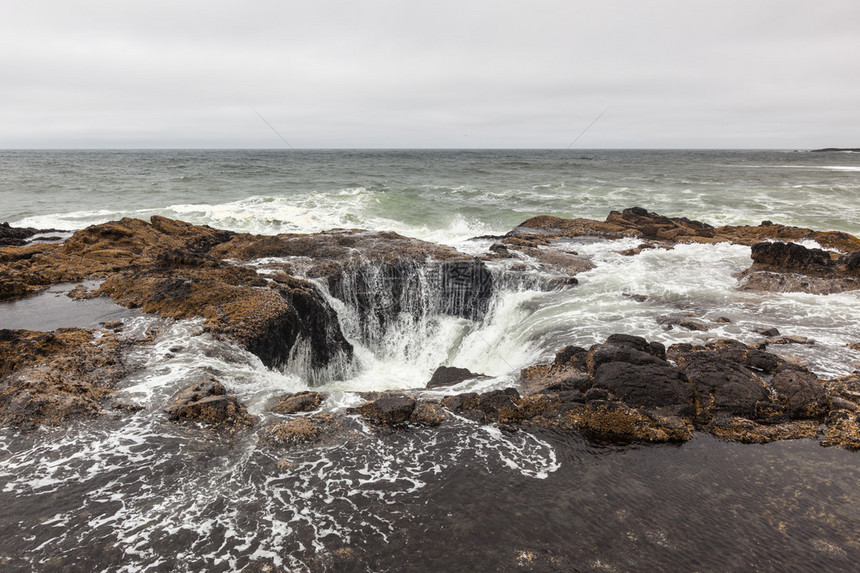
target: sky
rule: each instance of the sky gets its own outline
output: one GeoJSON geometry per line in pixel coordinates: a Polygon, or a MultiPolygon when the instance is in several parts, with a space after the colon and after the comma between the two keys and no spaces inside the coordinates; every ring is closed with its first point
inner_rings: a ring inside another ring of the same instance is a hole
{"type": "Polygon", "coordinates": [[[849,0],[645,0],[438,0],[418,2],[399,0],[306,0],[184,1],[5,0],[0,26],[0,148],[568,148],[775,148],[860,147],[860,2],[849,0]]]}

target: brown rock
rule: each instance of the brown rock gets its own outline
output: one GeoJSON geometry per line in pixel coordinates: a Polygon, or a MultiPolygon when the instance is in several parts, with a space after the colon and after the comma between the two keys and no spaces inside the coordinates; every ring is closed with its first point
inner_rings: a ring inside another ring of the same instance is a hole
{"type": "Polygon", "coordinates": [[[318,414],[310,417],[304,416],[296,417],[286,422],[279,423],[264,429],[262,435],[263,442],[277,447],[293,447],[306,444],[317,443],[333,437],[342,430],[341,425],[335,417],[329,414],[318,414]]]}
{"type": "Polygon", "coordinates": [[[292,414],[314,410],[320,407],[325,398],[324,394],[318,392],[308,391],[304,391],[296,393],[290,394],[279,397],[274,405],[269,408],[269,411],[280,414],[292,414]]]}
{"type": "Polygon", "coordinates": [[[384,395],[372,401],[359,405],[356,409],[362,416],[376,424],[383,426],[394,426],[401,425],[407,422],[412,414],[416,407],[416,400],[409,396],[403,394],[393,393],[385,393],[384,395]]]}
{"type": "Polygon", "coordinates": [[[744,443],[754,443],[759,444],[788,439],[812,438],[818,434],[819,422],[812,420],[803,420],[773,424],[761,424],[746,418],[735,416],[725,413],[721,413],[714,417],[703,429],[709,433],[722,439],[744,443]]]}
{"type": "Polygon", "coordinates": [[[639,410],[630,408],[622,404],[608,402],[592,402],[569,411],[565,414],[563,423],[592,439],[605,441],[640,442],[656,443],[688,441],[692,436],[689,425],[680,418],[673,416],[650,416],[639,410]]]}
{"type": "Polygon", "coordinates": [[[226,390],[222,384],[216,380],[202,381],[187,388],[178,394],[166,411],[171,420],[201,422],[214,427],[236,429],[253,425],[256,420],[238,400],[235,395],[228,395],[226,390]]]}
{"type": "Polygon", "coordinates": [[[128,372],[122,360],[119,341],[113,333],[103,333],[97,340],[94,336],[95,331],[68,328],[50,332],[42,332],[0,329],[0,423],[25,428],[33,428],[41,424],[56,425],[76,416],[101,414],[103,401],[114,393],[114,384],[128,372]]]}
{"type": "Polygon", "coordinates": [[[447,415],[444,410],[441,404],[436,403],[418,402],[409,417],[410,422],[427,426],[438,426],[447,419],[447,415]]]}

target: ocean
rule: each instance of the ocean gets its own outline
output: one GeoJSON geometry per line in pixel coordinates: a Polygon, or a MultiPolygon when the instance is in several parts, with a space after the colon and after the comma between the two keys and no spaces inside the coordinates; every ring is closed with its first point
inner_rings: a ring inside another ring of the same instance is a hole
{"type": "MultiPolygon", "coordinates": [[[[123,397],[147,406],[134,416],[100,418],[27,433],[0,428],[0,565],[11,571],[653,571],[845,570],[860,557],[860,499],[858,454],[819,446],[811,440],[755,445],[728,443],[702,435],[681,446],[623,446],[591,443],[578,436],[543,432],[510,432],[458,419],[440,429],[417,429],[381,435],[359,422],[344,443],[279,451],[260,446],[256,430],[230,439],[167,421],[163,411],[171,396],[199,371],[213,374],[265,422],[272,397],[313,387],[329,393],[325,408],[337,412],[361,402],[360,391],[422,388],[438,365],[453,365],[489,375],[445,392],[484,391],[516,385],[521,368],[551,359],[558,348],[571,344],[588,347],[619,331],[668,344],[728,336],[749,343],[761,338],[754,329],[771,328],[816,342],[769,349],[807,363],[820,378],[832,378],[860,368],[860,354],[845,345],[860,340],[860,291],[826,295],[739,292],[735,275],[750,265],[750,247],[735,245],[681,245],[628,258],[617,253],[641,241],[588,239],[570,245],[595,263],[574,288],[548,292],[501,280],[483,320],[434,315],[418,322],[405,319],[385,336],[363,340],[350,310],[334,303],[357,358],[348,376],[318,379],[298,367],[272,371],[239,347],[201,335],[198,321],[169,322],[97,301],[78,303],[51,292],[0,306],[0,328],[92,327],[107,318],[124,320],[130,332],[160,327],[153,346],[131,358],[138,369],[118,388],[123,397]],[[706,319],[727,318],[707,332],[667,329],[665,317],[690,314],[706,319]]],[[[114,219],[158,215],[229,230],[262,234],[310,233],[339,227],[391,231],[481,255],[502,234],[536,214],[604,219],[610,211],[637,206],[668,216],[693,218],[713,225],[774,223],[860,234],[860,152],[572,150],[288,150],[0,151],[0,220],[19,226],[73,230],[114,219]]],[[[506,264],[498,261],[490,270],[503,278],[506,264]]]]}

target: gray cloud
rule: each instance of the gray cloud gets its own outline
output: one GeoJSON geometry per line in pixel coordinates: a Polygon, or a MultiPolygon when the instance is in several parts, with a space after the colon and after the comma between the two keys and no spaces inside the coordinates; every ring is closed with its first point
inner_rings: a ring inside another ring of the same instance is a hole
{"type": "Polygon", "coordinates": [[[584,147],[777,147],[857,146],[856,125],[860,124],[860,64],[855,56],[860,40],[853,27],[860,21],[860,5],[839,0],[819,0],[812,11],[807,3],[792,0],[726,1],[655,0],[561,1],[439,1],[420,4],[391,1],[335,2],[150,2],[134,5],[105,1],[34,1],[13,3],[0,23],[0,78],[0,147],[278,147],[284,145],[251,109],[256,108],[296,147],[564,147],[604,108],[608,111],[577,145],[584,147]]]}

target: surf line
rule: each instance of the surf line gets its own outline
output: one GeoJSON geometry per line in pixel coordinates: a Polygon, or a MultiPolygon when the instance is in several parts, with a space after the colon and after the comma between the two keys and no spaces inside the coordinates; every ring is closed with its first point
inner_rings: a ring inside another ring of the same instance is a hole
{"type": "Polygon", "coordinates": [[[607,107],[590,122],[565,149],[569,149],[590,129],[606,112],[609,108],[607,107]]]}
{"type": "Polygon", "coordinates": [[[296,149],[275,129],[255,108],[251,107],[251,108],[270,129],[292,150],[296,149]]]}

